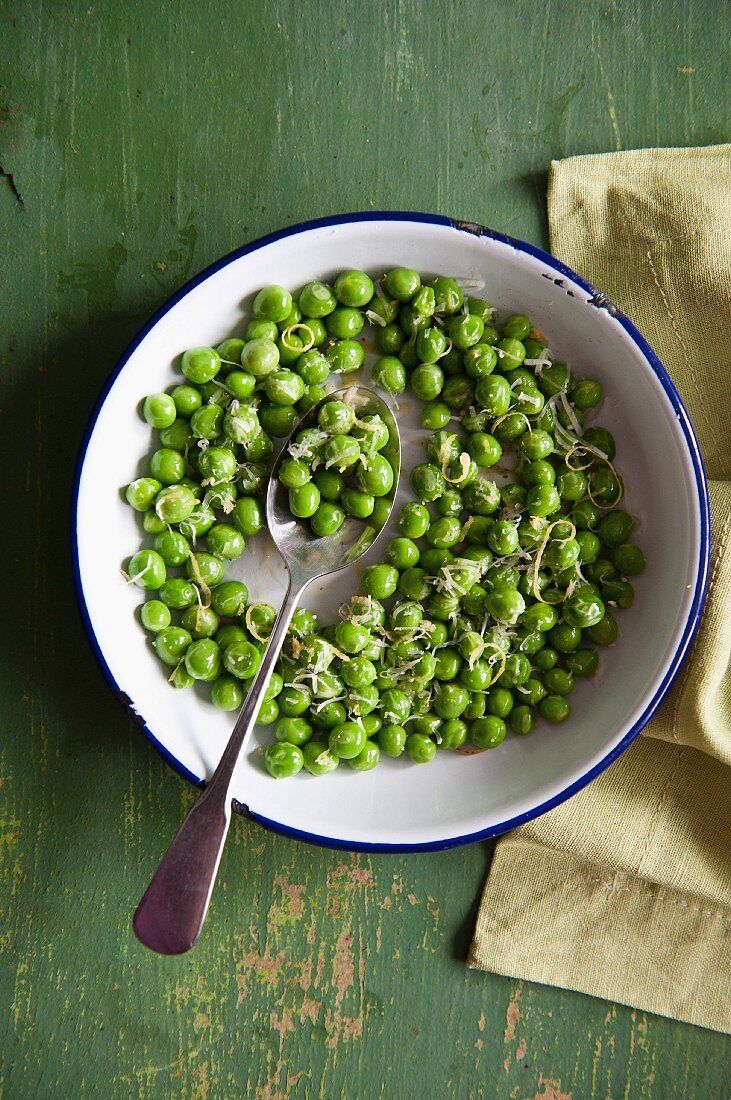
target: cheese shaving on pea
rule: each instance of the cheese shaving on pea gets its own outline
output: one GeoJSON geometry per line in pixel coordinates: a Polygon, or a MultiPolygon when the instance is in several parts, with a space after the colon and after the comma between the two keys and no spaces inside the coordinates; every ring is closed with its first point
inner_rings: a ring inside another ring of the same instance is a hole
{"type": "Polygon", "coordinates": [[[538,587],[538,576],[540,568],[540,564],[550,538],[551,531],[558,526],[565,524],[570,528],[570,532],[566,537],[555,540],[560,543],[565,543],[574,538],[576,531],[575,525],[564,517],[554,521],[548,525],[533,563],[531,587],[533,596],[541,603],[552,605],[561,603],[566,598],[566,594],[556,601],[545,600],[542,596],[538,587]]]}
{"type": "Polygon", "coordinates": [[[257,608],[262,607],[274,609],[270,604],[261,602],[252,604],[247,608],[245,615],[245,624],[251,635],[259,642],[266,642],[270,635],[262,636],[258,631],[252,619],[252,612],[257,608]]]}

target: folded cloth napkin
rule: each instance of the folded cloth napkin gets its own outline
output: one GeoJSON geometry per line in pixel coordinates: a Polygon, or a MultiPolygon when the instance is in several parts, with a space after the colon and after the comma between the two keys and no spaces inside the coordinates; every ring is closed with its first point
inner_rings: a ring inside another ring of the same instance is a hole
{"type": "Polygon", "coordinates": [[[551,164],[547,205],[552,252],[594,283],[638,324],[669,370],[693,421],[711,482],[712,556],[707,602],[697,637],[669,696],[640,739],[587,788],[556,809],[505,837],[498,844],[480,906],[469,965],[501,974],[577,990],[725,1032],[731,1032],[731,681],[728,668],[731,645],[731,304],[731,145],[694,149],[648,150],[576,157],[551,164]]]}

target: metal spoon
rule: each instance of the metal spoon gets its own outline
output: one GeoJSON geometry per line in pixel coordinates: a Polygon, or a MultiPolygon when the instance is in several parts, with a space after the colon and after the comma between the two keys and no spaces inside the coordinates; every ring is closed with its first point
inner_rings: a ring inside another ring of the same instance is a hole
{"type": "MultiPolygon", "coordinates": [[[[237,766],[248,743],[269,681],[302,593],[312,581],[339,570],[357,560],[381,533],[374,528],[364,526],[364,522],[348,518],[335,536],[316,538],[306,524],[293,518],[287,504],[287,491],[277,479],[278,469],[287,452],[288,439],[274,464],[267,492],[267,520],[270,533],[289,573],[289,586],[260,665],[215,772],[179,829],[134,914],[133,927],[139,940],[157,953],[172,955],[184,953],[194,945],[203,926],[231,817],[233,785],[237,766]]],[[[359,417],[377,412],[390,430],[390,441],[381,452],[390,461],[396,474],[390,500],[392,508],[400,465],[400,438],[394,415],[381,398],[364,386],[355,386],[330,393],[304,416],[292,434],[316,425],[320,405],[336,397],[351,404],[359,417]]]]}

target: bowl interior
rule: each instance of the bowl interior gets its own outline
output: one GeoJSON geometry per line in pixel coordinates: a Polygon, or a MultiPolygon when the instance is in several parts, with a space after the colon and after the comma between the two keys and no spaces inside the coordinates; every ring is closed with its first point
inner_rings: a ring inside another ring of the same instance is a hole
{"type": "MultiPolygon", "coordinates": [[[[217,343],[239,331],[255,290],[273,281],[295,288],[312,278],[333,276],[342,268],[359,267],[376,274],[398,264],[473,281],[500,312],[526,312],[541,330],[554,354],[567,361],[576,375],[599,378],[607,396],[593,421],[607,425],[617,438],[618,464],[627,486],[625,506],[635,517],[649,567],[637,581],[635,606],[619,615],[621,634],[618,644],[602,652],[600,673],[573,692],[571,718],[559,727],[540,726],[528,739],[510,735],[499,748],[473,756],[442,752],[429,767],[384,759],[375,771],[360,775],[345,767],[317,781],[307,775],[276,783],[264,771],[260,757],[273,732],[260,728],[237,776],[236,797],[260,818],[328,842],[355,845],[439,845],[479,833],[497,832],[565,795],[618,749],[662,692],[686,639],[702,570],[702,501],[684,426],[662,382],[621,320],[590,301],[592,294],[541,257],[499,239],[436,222],[379,219],[308,226],[229,260],[178,298],[136,346],[111,385],[88,440],[79,482],[76,523],[80,587],[90,626],[107,669],[155,739],[185,771],[198,778],[210,775],[226,742],[233,718],[216,710],[200,692],[171,690],[135,614],[143,593],[123,583],[119,567],[141,542],[137,516],[122,500],[123,486],[143,472],[152,434],[137,412],[144,395],[170,387],[177,357],[189,346],[217,343]]],[[[254,598],[280,603],[285,573],[267,535],[255,538],[227,575],[245,579],[254,598]]],[[[382,556],[387,533],[360,563],[311,587],[304,602],[330,623],[339,603],[358,589],[358,577],[367,563],[382,556]]],[[[397,403],[405,472],[424,457],[416,405],[406,395],[397,403]]],[[[403,473],[397,503],[410,497],[403,473]]]]}

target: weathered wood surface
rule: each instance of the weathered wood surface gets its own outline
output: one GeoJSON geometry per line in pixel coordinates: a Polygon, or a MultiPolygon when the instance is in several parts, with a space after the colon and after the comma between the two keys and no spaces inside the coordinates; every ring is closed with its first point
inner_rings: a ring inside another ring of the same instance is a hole
{"type": "Polygon", "coordinates": [[[1,395],[5,466],[0,778],[0,990],[0,1095],[7,1100],[65,1097],[399,1098],[715,1098],[728,1095],[729,1046],[721,1036],[579,995],[468,971],[465,962],[475,904],[490,858],[486,845],[429,856],[352,856],[309,848],[236,821],[203,941],[189,957],[169,961],[150,956],[132,938],[129,914],[193,793],[149,747],[103,684],[76,617],[66,546],[70,477],[83,427],[100,386],[127,342],[151,311],[189,276],[226,251],[266,231],[306,217],[369,207],[435,210],[470,218],[545,244],[545,176],[549,159],[578,152],[728,140],[728,7],[720,0],[497,2],[271,3],[7,0],[0,13],[4,62],[0,79],[1,395]]]}

